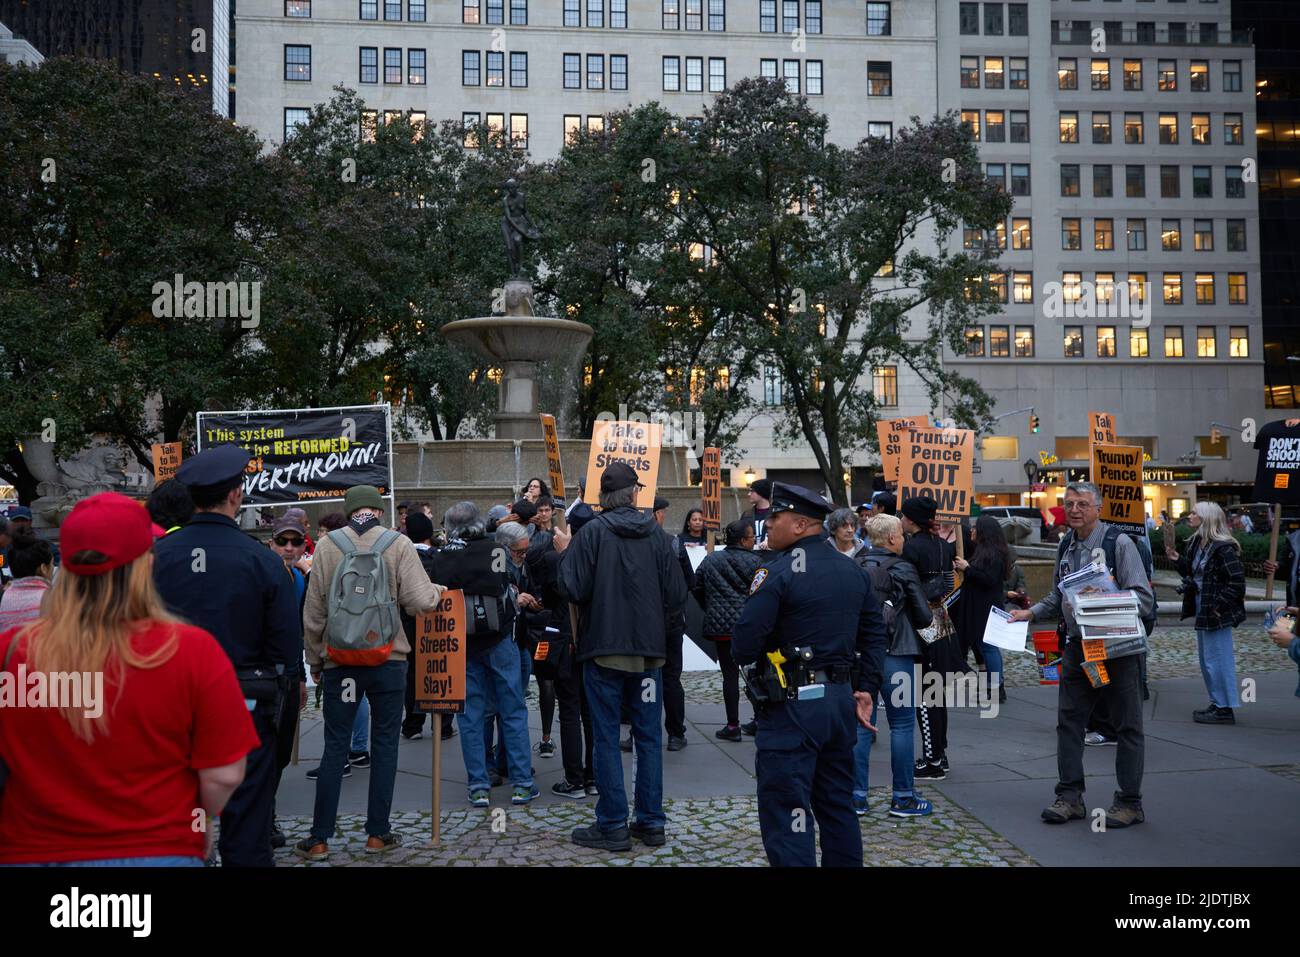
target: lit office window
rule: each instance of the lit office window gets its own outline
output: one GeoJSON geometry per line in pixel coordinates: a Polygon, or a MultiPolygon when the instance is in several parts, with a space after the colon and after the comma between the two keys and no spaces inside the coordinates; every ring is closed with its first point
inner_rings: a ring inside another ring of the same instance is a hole
{"type": "Polygon", "coordinates": [[[1015,330],[1014,353],[1016,358],[1032,358],[1034,354],[1034,330],[1032,326],[1016,326],[1015,330]]]}
{"type": "Polygon", "coordinates": [[[877,405],[884,407],[898,407],[898,371],[896,366],[881,366],[873,368],[873,392],[877,405]]]}
{"type": "Polygon", "coordinates": [[[1129,336],[1130,341],[1129,346],[1129,351],[1130,357],[1137,358],[1149,358],[1149,343],[1148,330],[1144,328],[1131,328],[1129,336]]]}
{"type": "Polygon", "coordinates": [[[1229,356],[1235,358],[1249,358],[1249,350],[1248,329],[1244,326],[1230,326],[1229,331],[1229,356]]]}
{"type": "Polygon", "coordinates": [[[1216,358],[1216,330],[1214,326],[1197,326],[1197,358],[1216,358]]]}
{"type": "Polygon", "coordinates": [[[1164,353],[1166,358],[1182,358],[1184,354],[1183,326],[1165,326],[1164,331],[1164,353]]]}

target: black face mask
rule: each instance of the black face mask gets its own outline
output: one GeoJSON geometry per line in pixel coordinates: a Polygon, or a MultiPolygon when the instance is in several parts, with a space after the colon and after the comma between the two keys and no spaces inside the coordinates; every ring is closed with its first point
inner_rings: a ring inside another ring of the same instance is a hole
{"type": "Polygon", "coordinates": [[[350,520],[349,523],[358,535],[363,535],[372,528],[377,527],[381,524],[379,519],[369,516],[362,519],[360,517],[350,520]]]}

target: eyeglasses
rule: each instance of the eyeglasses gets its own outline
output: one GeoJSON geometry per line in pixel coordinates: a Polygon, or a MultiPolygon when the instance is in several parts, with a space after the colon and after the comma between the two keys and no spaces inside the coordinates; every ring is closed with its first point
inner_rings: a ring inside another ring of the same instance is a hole
{"type": "Polygon", "coordinates": [[[1065,502],[1063,506],[1065,511],[1085,511],[1099,508],[1098,504],[1088,501],[1065,502]]]}
{"type": "Polygon", "coordinates": [[[304,544],[304,539],[294,536],[276,536],[274,539],[275,544],[282,547],[291,546],[298,546],[304,544]]]}

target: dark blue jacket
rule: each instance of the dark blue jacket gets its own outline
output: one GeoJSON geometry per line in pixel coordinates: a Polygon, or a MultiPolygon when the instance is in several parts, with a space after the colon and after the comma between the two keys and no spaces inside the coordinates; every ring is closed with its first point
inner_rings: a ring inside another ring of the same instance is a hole
{"type": "Polygon", "coordinates": [[[818,532],[777,553],[755,573],[748,598],[732,635],[732,654],[739,665],[757,662],[766,652],[793,645],[813,647],[815,655],[809,665],[816,669],[855,663],[855,653],[861,656],[855,689],[875,696],[881,687],[887,641],[880,606],[865,570],[822,542],[818,532]]]}
{"type": "Polygon", "coordinates": [[[213,634],[237,670],[252,666],[283,665],[290,674],[297,672],[303,653],[302,629],[294,579],[286,574],[283,560],[240,530],[235,521],[217,513],[197,512],[185,527],[157,541],[154,547],[154,580],[164,602],[173,613],[213,634]],[[201,560],[194,550],[202,549],[201,560]]]}

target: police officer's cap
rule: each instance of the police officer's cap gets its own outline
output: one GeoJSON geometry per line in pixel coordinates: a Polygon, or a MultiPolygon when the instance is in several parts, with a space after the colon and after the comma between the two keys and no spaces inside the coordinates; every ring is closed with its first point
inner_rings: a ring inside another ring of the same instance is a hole
{"type": "Polygon", "coordinates": [[[218,489],[224,486],[233,488],[240,481],[250,460],[248,451],[234,444],[225,444],[207,449],[182,463],[175,476],[178,481],[189,487],[218,489]]]}
{"type": "Polygon", "coordinates": [[[806,517],[823,521],[832,509],[821,496],[801,486],[776,482],[772,484],[771,515],[782,512],[791,511],[806,517]]]}

